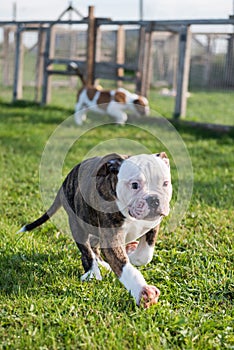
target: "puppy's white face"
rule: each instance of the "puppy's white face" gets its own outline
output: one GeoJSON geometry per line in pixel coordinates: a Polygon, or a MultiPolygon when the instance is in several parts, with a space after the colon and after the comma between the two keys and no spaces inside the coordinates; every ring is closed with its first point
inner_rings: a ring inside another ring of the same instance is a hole
{"type": "Polygon", "coordinates": [[[168,215],[170,210],[169,205],[172,195],[172,189],[170,171],[169,161],[164,152],[159,155],[149,155],[145,154],[141,155],[133,156],[123,162],[118,173],[118,181],[116,190],[117,196],[117,204],[120,210],[125,217],[139,220],[158,221],[160,222],[161,218],[168,215]]]}

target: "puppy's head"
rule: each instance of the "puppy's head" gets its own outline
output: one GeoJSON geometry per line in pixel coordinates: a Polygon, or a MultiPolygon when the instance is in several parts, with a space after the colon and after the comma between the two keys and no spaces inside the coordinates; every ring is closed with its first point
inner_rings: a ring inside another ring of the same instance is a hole
{"type": "Polygon", "coordinates": [[[172,190],[170,170],[169,160],[165,152],[159,153],[161,154],[149,155],[145,154],[133,156],[125,160],[119,169],[117,187],[116,185],[117,203],[119,208],[123,215],[129,218],[140,220],[158,221],[164,216],[169,215],[169,204],[172,194],[172,190]]]}
{"type": "Polygon", "coordinates": [[[141,96],[137,96],[139,97],[133,101],[134,107],[138,116],[145,116],[149,115],[150,112],[149,103],[146,97],[141,96]]]}

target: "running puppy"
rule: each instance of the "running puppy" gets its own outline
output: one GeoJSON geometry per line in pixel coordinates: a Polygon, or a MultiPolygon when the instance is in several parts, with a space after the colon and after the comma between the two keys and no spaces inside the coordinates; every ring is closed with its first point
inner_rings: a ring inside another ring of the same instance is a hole
{"type": "Polygon", "coordinates": [[[114,119],[115,122],[119,124],[124,124],[127,120],[128,117],[127,114],[128,111],[133,113],[139,117],[148,115],[150,110],[149,105],[147,98],[130,92],[126,89],[120,88],[116,90],[105,90],[98,86],[87,86],[86,82],[82,74],[77,65],[74,62],[69,65],[70,69],[74,70],[80,78],[82,82],[83,86],[78,93],[77,98],[77,102],[75,106],[75,120],[76,124],[81,125],[86,120],[87,114],[86,108],[88,108],[94,112],[100,114],[107,114],[114,119]]]}
{"type": "Polygon", "coordinates": [[[161,154],[126,156],[115,154],[110,154],[103,157],[96,157],[87,159],[73,168],[64,181],[51,207],[37,220],[23,227],[19,232],[30,231],[47,221],[62,205],[67,213],[72,234],[75,241],[81,253],[82,262],[85,272],[81,279],[83,281],[94,277],[100,280],[101,276],[98,264],[111,268],[121,282],[134,298],[137,305],[142,305],[146,308],[157,302],[160,292],[156,287],[147,284],[141,273],[132,264],[137,266],[144,265],[150,262],[153,256],[154,247],[161,220],[169,214],[169,204],[172,194],[172,190],[169,161],[166,155],[163,151],[161,154]],[[103,262],[101,255],[105,258],[103,262]]]}

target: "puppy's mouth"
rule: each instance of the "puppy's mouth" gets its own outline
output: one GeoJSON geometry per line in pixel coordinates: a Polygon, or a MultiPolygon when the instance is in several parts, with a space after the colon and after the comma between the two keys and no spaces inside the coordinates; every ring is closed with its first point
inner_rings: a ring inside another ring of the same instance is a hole
{"type": "Polygon", "coordinates": [[[143,217],[135,215],[131,212],[131,210],[128,211],[129,216],[137,220],[142,220],[153,221],[157,221],[157,225],[158,224],[162,221],[165,216],[166,215],[161,214],[157,216],[149,216],[143,217]]]}
{"type": "Polygon", "coordinates": [[[148,201],[144,198],[138,198],[128,206],[128,212],[129,216],[135,219],[140,220],[154,221],[155,220],[162,220],[164,216],[167,216],[167,213],[162,211],[160,208],[159,204],[156,203],[154,206],[152,200],[150,202],[153,205],[149,205],[149,200],[148,201]]]}
{"type": "Polygon", "coordinates": [[[140,198],[136,199],[133,204],[129,206],[128,211],[129,215],[134,218],[139,220],[140,219],[144,219],[150,212],[149,208],[146,201],[143,199],[140,198]]]}

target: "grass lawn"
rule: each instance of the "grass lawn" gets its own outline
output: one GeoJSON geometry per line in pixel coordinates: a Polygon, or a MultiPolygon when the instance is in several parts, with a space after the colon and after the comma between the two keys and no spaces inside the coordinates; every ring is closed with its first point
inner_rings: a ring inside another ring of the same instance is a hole
{"type": "MultiPolygon", "coordinates": [[[[147,310],[136,307],[135,303],[113,274],[106,274],[102,281],[80,282],[79,278],[83,272],[79,254],[75,245],[68,235],[61,232],[52,222],[48,222],[38,229],[21,237],[16,236],[15,232],[24,224],[40,215],[44,210],[39,189],[39,165],[46,142],[57,126],[71,114],[74,95],[61,94],[54,97],[52,106],[40,108],[35,104],[21,103],[14,105],[8,104],[7,92],[0,102],[0,151],[1,192],[0,289],[0,349],[56,349],[157,349],[192,349],[197,350],[234,349],[234,232],[233,221],[234,163],[233,138],[180,126],[178,130],[186,145],[192,161],[194,174],[194,187],[192,199],[185,217],[173,232],[168,232],[165,220],[160,231],[152,263],[139,269],[148,282],[157,286],[161,291],[159,303],[147,310]]],[[[82,159],[89,149],[105,140],[116,138],[127,138],[139,142],[153,152],[157,152],[160,145],[143,130],[138,130],[130,125],[123,127],[106,125],[91,131],[71,149],[64,165],[64,173],[82,159]]],[[[215,113],[215,107],[211,104],[207,113],[215,113]]],[[[172,165],[172,176],[176,183],[176,171],[172,165]]]]}
{"type": "MultiPolygon", "coordinates": [[[[192,91],[191,96],[187,100],[187,114],[185,120],[206,123],[210,123],[226,125],[234,125],[234,91],[192,91]]],[[[175,98],[171,97],[162,96],[157,92],[152,90],[149,95],[150,103],[152,109],[159,112],[166,117],[172,118],[173,112],[174,112],[175,98]]]]}

